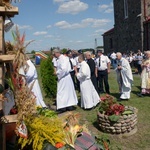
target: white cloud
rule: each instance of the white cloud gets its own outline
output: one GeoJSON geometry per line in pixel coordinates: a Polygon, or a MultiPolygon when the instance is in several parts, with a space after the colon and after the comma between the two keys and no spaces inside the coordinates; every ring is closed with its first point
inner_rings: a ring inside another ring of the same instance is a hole
{"type": "Polygon", "coordinates": [[[84,41],[79,41],[81,40],[77,41],[75,42],[77,43],[82,43],[84,41]]]}
{"type": "Polygon", "coordinates": [[[62,21],[58,22],[54,25],[62,29],[69,29],[82,28],[83,27],[82,24],[77,23],[71,24],[66,21],[62,21]]]}
{"type": "Polygon", "coordinates": [[[60,13],[66,13],[73,14],[77,14],[82,11],[86,11],[84,10],[88,9],[88,4],[80,1],[81,0],[72,0],[68,1],[65,1],[62,3],[60,5],[57,12],[60,13]]]}
{"type": "Polygon", "coordinates": [[[66,1],[64,0],[53,0],[54,3],[60,3],[66,1]]]}
{"type": "Polygon", "coordinates": [[[55,23],[55,27],[56,26],[62,29],[71,29],[82,28],[90,26],[95,28],[98,27],[105,25],[110,22],[112,21],[108,19],[97,19],[91,18],[87,18],[80,21],[82,22],[79,23],[72,23],[74,24],[69,23],[66,21],[62,21],[55,23]]]}
{"type": "Polygon", "coordinates": [[[92,27],[98,27],[103,26],[110,22],[110,20],[108,19],[98,19],[94,21],[92,27]]]}
{"type": "Polygon", "coordinates": [[[99,9],[105,9],[109,8],[109,5],[103,4],[104,5],[99,5],[99,9]]]}
{"type": "Polygon", "coordinates": [[[104,29],[99,29],[94,32],[96,33],[103,32],[107,31],[104,29]]]}
{"type": "Polygon", "coordinates": [[[68,28],[70,28],[70,24],[68,22],[64,21],[60,21],[60,22],[55,23],[55,27],[56,26],[63,29],[68,28]]]}
{"type": "Polygon", "coordinates": [[[45,28],[51,28],[53,26],[49,25],[45,28]]]}
{"type": "Polygon", "coordinates": [[[48,33],[44,31],[38,31],[32,34],[35,35],[44,35],[48,33]]]}
{"type": "Polygon", "coordinates": [[[46,35],[45,38],[52,38],[54,36],[52,35],[46,35]]]}
{"type": "Polygon", "coordinates": [[[82,23],[87,25],[93,22],[95,22],[93,21],[97,19],[91,18],[87,18],[85,19],[84,19],[81,21],[82,23]]]}
{"type": "Polygon", "coordinates": [[[33,28],[29,25],[20,25],[16,24],[12,27],[15,28],[17,27],[15,26],[17,26],[19,30],[24,29],[32,30],[31,29],[33,28]]]}
{"type": "Polygon", "coordinates": [[[113,12],[113,8],[108,8],[110,9],[107,9],[103,12],[108,13],[112,13],[113,12]]]}
{"type": "Polygon", "coordinates": [[[98,7],[98,11],[106,13],[112,13],[113,11],[113,3],[111,2],[110,4],[106,5],[107,4],[99,5],[98,7]]]}

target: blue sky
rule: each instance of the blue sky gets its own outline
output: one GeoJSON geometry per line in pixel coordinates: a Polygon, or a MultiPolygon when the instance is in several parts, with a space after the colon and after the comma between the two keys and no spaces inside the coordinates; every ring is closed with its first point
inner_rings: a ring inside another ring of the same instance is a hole
{"type": "MultiPolygon", "coordinates": [[[[12,5],[19,7],[19,14],[15,16],[12,20],[14,24],[18,26],[21,33],[26,32],[26,41],[36,40],[27,47],[27,51],[35,50],[36,51],[44,50],[48,50],[52,47],[68,48],[76,50],[84,48],[95,48],[95,37],[97,40],[97,45],[103,45],[103,40],[101,35],[106,31],[112,28],[114,24],[113,5],[113,0],[22,0],[12,5]]],[[[12,41],[11,30],[5,34],[5,40],[12,41]]]]}

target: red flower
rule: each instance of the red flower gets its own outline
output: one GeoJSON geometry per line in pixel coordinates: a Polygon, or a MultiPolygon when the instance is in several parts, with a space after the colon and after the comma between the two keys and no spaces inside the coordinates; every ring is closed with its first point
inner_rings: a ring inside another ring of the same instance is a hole
{"type": "Polygon", "coordinates": [[[65,145],[63,143],[59,142],[55,144],[55,147],[57,148],[61,148],[65,145]]]}
{"type": "Polygon", "coordinates": [[[17,114],[18,112],[16,108],[12,108],[10,111],[11,114],[17,114]]]}

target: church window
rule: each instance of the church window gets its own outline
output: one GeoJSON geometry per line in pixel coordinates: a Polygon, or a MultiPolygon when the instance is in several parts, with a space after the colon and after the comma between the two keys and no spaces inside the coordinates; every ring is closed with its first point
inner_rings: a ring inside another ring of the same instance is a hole
{"type": "Polygon", "coordinates": [[[128,0],[124,0],[124,13],[125,19],[128,18],[128,0]]]}

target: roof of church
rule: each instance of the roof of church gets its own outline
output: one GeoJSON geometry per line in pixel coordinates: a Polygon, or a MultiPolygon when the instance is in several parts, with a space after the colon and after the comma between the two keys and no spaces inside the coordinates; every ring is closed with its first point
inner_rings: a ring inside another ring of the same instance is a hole
{"type": "Polygon", "coordinates": [[[102,36],[109,34],[111,34],[114,30],[114,28],[111,29],[103,33],[102,36]]]}

